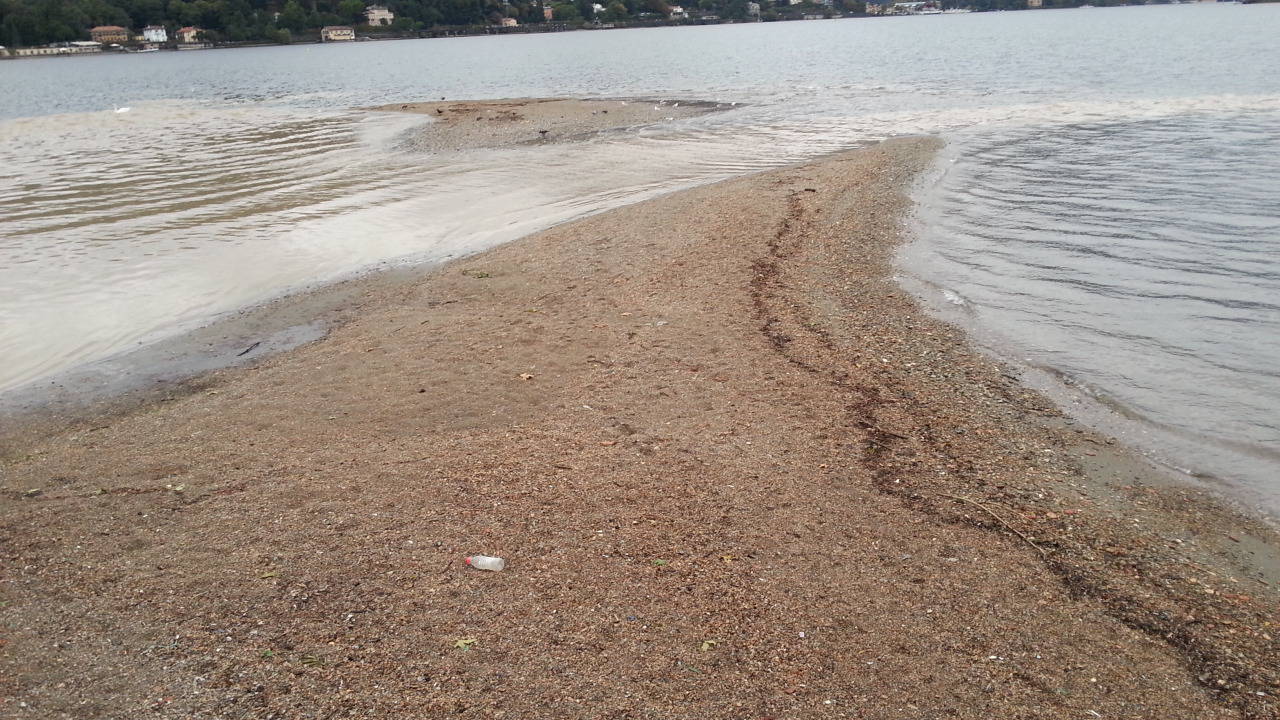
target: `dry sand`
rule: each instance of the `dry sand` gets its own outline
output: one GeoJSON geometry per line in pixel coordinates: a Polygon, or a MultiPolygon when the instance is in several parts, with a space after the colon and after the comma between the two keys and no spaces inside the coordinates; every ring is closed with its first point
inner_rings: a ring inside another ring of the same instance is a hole
{"type": "Polygon", "coordinates": [[[406,143],[410,149],[438,153],[472,149],[579,140],[604,132],[663,123],[725,109],[728,105],[697,101],[629,99],[601,100],[535,98],[479,101],[449,101],[389,104],[364,109],[368,110],[423,114],[436,119],[410,135],[406,143]]]}
{"type": "Polygon", "coordinates": [[[1076,429],[989,359],[973,354],[958,331],[927,318],[889,278],[910,179],[929,162],[935,142],[914,138],[669,196],[566,225],[402,283],[368,291],[352,321],[319,342],[205,379],[201,391],[23,445],[3,466],[2,713],[9,717],[334,718],[861,718],[1276,718],[1278,599],[1264,572],[1278,545],[1273,532],[1186,489],[1157,484],[1152,470],[1106,440],[1076,429]],[[510,563],[501,574],[466,569],[463,555],[500,554],[510,563]]]}

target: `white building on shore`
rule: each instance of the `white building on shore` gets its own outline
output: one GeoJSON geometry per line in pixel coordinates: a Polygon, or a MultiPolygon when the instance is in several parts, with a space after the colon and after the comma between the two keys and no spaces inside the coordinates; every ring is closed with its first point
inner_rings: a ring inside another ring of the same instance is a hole
{"type": "Polygon", "coordinates": [[[72,42],[51,44],[39,47],[19,48],[14,49],[11,54],[15,57],[52,56],[76,55],[98,53],[102,51],[102,44],[91,41],[74,41],[72,42]]]}
{"type": "Polygon", "coordinates": [[[371,26],[390,26],[393,22],[395,17],[394,13],[384,6],[380,5],[371,5],[365,11],[366,23],[371,26]]]}
{"type": "Polygon", "coordinates": [[[151,25],[144,28],[142,34],[144,41],[148,43],[164,44],[168,41],[167,30],[162,26],[151,25]]]}
{"type": "Polygon", "coordinates": [[[326,26],[321,29],[321,42],[355,41],[355,33],[353,28],[349,26],[326,26]]]}

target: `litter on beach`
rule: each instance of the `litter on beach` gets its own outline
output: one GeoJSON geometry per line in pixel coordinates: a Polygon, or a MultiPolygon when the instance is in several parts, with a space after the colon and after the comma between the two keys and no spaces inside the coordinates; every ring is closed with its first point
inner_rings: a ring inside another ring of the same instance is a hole
{"type": "Polygon", "coordinates": [[[479,570],[496,571],[502,571],[505,567],[505,560],[499,557],[480,555],[470,556],[465,558],[465,562],[469,566],[479,570]]]}

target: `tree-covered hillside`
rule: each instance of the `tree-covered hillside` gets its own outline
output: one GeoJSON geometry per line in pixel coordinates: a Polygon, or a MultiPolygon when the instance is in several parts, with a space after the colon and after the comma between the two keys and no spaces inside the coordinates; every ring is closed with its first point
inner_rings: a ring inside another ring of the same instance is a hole
{"type": "MultiPolygon", "coordinates": [[[[0,44],[12,47],[88,39],[88,28],[98,25],[119,25],[137,30],[146,25],[161,25],[171,28],[193,26],[207,30],[213,40],[246,41],[250,40],[285,41],[284,31],[300,33],[326,25],[363,24],[365,4],[362,0],[0,0],[0,44]]],[[[498,0],[393,0],[384,3],[397,14],[395,30],[408,31],[441,24],[460,25],[485,23],[510,15],[524,21],[542,20],[541,8],[536,8],[536,15],[524,4],[507,5],[498,0]]]]}
{"type": "MultiPolygon", "coordinates": [[[[361,25],[364,21],[365,0],[0,0],[0,46],[17,47],[89,39],[88,28],[99,25],[120,25],[137,31],[150,24],[174,29],[190,25],[203,29],[206,39],[217,42],[281,42],[316,37],[316,29],[326,25],[361,25]]],[[[375,30],[407,34],[440,26],[493,25],[510,16],[523,24],[544,22],[543,6],[538,0],[369,0],[369,4],[384,4],[396,14],[394,26],[375,30]]],[[[666,20],[671,5],[679,5],[692,15],[700,12],[718,15],[722,19],[747,19],[749,0],[546,0],[556,21],[572,24],[594,19],[605,22],[650,21],[666,20]]],[[[863,0],[835,0],[832,7],[823,7],[818,0],[806,0],[795,6],[787,0],[758,0],[762,20],[796,19],[807,13],[863,12],[863,0]]],[[[969,6],[976,10],[1025,9],[1027,0],[944,0],[944,6],[969,6]]],[[[1045,7],[1078,5],[1089,0],[1044,0],[1045,7]]],[[[1091,0],[1096,5],[1122,4],[1144,0],[1091,0]]]]}
{"type": "MultiPolygon", "coordinates": [[[[161,25],[172,29],[191,25],[205,30],[210,40],[283,42],[326,25],[363,24],[366,3],[361,0],[0,0],[0,45],[15,47],[88,39],[88,28],[98,25],[119,25],[137,30],[148,25],[161,25]]],[[[407,32],[445,25],[449,26],[495,24],[505,17],[515,17],[521,24],[544,22],[542,6],[533,0],[390,0],[379,3],[387,6],[397,15],[394,25],[386,30],[407,32]]],[[[658,17],[666,16],[667,4],[661,0],[605,0],[601,20],[619,21],[650,13],[658,17]]],[[[555,0],[554,9],[556,21],[573,22],[596,17],[593,0],[555,0]]],[[[743,17],[747,0],[692,0],[687,5],[712,12],[723,11],[726,17],[743,17]]]]}

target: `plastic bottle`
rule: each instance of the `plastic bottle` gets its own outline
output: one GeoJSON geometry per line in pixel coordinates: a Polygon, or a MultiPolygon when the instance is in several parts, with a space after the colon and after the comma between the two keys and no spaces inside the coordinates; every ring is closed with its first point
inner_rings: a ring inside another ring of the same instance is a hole
{"type": "Polygon", "coordinates": [[[505,559],[498,557],[478,555],[465,558],[467,564],[474,568],[481,570],[500,571],[504,569],[505,565],[505,559]]]}

